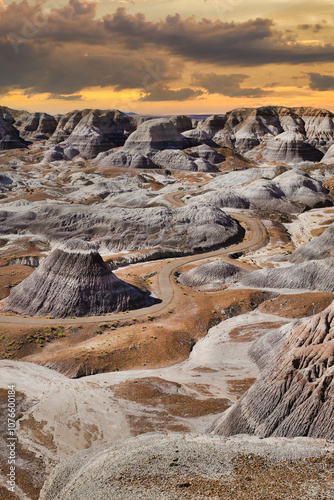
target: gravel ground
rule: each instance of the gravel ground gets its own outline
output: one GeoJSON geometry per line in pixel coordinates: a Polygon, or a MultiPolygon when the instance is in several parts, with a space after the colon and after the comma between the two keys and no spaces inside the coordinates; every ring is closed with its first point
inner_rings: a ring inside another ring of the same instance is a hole
{"type": "Polygon", "coordinates": [[[272,438],[264,439],[243,435],[228,438],[205,435],[173,433],[155,433],[140,436],[84,451],[60,463],[45,484],[40,496],[40,500],[119,500],[130,499],[142,500],[207,499],[276,499],[295,500],[306,499],[329,500],[334,498],[334,443],[306,438],[272,438]]]}

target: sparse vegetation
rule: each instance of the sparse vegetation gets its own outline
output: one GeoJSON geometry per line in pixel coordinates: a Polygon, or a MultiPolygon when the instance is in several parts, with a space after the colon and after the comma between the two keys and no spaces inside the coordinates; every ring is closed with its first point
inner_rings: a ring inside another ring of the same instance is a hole
{"type": "Polygon", "coordinates": [[[53,341],[51,340],[60,339],[66,337],[63,326],[53,327],[55,326],[51,326],[43,329],[37,330],[34,333],[30,333],[27,337],[28,342],[32,342],[42,347],[47,343],[53,341]]]}

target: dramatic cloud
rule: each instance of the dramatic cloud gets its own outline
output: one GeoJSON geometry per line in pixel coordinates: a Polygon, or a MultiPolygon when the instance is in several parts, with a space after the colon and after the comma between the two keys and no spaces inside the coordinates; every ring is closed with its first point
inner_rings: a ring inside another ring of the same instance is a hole
{"type": "Polygon", "coordinates": [[[318,46],[297,43],[295,34],[291,32],[280,32],[275,30],[273,21],[269,19],[258,19],[235,23],[224,23],[219,20],[202,19],[199,23],[193,18],[183,19],[177,14],[173,16],[167,16],[165,20],[157,22],[146,21],[143,14],[130,15],[121,7],[113,16],[108,16],[104,18],[105,27],[108,32],[112,33],[130,49],[141,48],[150,45],[163,48],[173,54],[182,56],[192,60],[239,66],[256,66],[274,63],[299,64],[315,62],[334,61],[334,49],[333,45],[318,46]]]}
{"type": "Polygon", "coordinates": [[[308,73],[308,74],[310,78],[310,87],[312,90],[321,91],[327,91],[334,90],[334,77],[329,75],[322,75],[318,73],[308,73]]]}
{"type": "Polygon", "coordinates": [[[260,88],[242,88],[241,85],[249,76],[244,74],[235,74],[227,75],[212,73],[206,74],[193,75],[194,84],[206,89],[211,94],[216,93],[231,97],[262,97],[268,95],[268,93],[260,88]]]}
{"type": "Polygon", "coordinates": [[[182,63],[175,67],[172,62],[163,56],[159,57],[149,49],[143,54],[126,49],[118,43],[114,37],[104,29],[104,22],[100,19],[95,20],[96,3],[72,0],[64,7],[52,10],[47,16],[42,13],[38,4],[31,5],[24,0],[18,4],[12,2],[0,16],[0,90],[13,88],[25,90],[26,94],[45,93],[67,95],[79,92],[84,88],[96,86],[102,87],[113,86],[117,92],[124,89],[144,89],[148,91],[155,85],[170,82],[179,77],[182,69],[182,63]]]}
{"type": "Polygon", "coordinates": [[[184,88],[177,90],[173,90],[166,88],[155,88],[151,92],[144,96],[139,99],[141,101],[183,101],[187,100],[192,99],[203,94],[202,90],[196,90],[189,88],[184,88]]]}
{"type": "MultiPolygon", "coordinates": [[[[64,96],[78,93],[88,87],[114,87],[117,92],[126,89],[139,89],[146,93],[142,100],[161,100],[162,92],[167,100],[190,99],[199,93],[194,89],[168,90],[172,83],[180,80],[184,62],[212,63],[219,67],[228,65],[249,67],[277,63],[296,64],[334,61],[334,47],[329,44],[322,46],[296,42],[296,34],[290,31],[280,32],[276,30],[272,20],[260,18],[239,23],[205,19],[198,21],[193,18],[183,19],[177,14],[156,22],[147,20],[143,14],[129,15],[124,8],[120,8],[112,15],[108,14],[101,17],[97,15],[97,3],[93,1],[70,0],[66,5],[46,11],[41,10],[42,2],[31,3],[27,0],[9,3],[0,13],[0,93],[7,89],[23,89],[26,94],[45,93],[64,96]]],[[[224,76],[212,73],[206,76],[198,75],[202,80],[201,86],[211,92],[215,91],[226,95],[244,97],[258,97],[266,94],[259,88],[242,88],[244,74],[224,76]]]]}

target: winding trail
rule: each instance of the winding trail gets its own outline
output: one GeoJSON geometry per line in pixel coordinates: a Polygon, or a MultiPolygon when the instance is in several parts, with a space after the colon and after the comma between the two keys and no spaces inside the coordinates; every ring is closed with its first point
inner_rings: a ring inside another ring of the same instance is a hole
{"type": "MultiPolygon", "coordinates": [[[[0,324],[24,324],[25,326],[52,325],[69,325],[94,323],[115,320],[136,318],[154,314],[162,311],[168,307],[172,301],[174,296],[174,291],[172,275],[179,268],[184,265],[214,257],[225,258],[231,253],[248,250],[253,250],[262,246],[265,242],[267,235],[266,231],[262,223],[257,220],[243,214],[229,212],[230,216],[247,225],[246,235],[245,239],[240,243],[214,251],[172,259],[168,259],[168,262],[158,274],[158,284],[160,292],[159,298],[161,302],[148,307],[130,311],[125,313],[113,313],[100,316],[65,318],[54,318],[14,316],[7,314],[0,314],[0,324]]],[[[168,195],[175,206],[180,206],[184,203],[178,198],[185,195],[184,191],[183,193],[173,193],[173,196],[168,195]]]]}

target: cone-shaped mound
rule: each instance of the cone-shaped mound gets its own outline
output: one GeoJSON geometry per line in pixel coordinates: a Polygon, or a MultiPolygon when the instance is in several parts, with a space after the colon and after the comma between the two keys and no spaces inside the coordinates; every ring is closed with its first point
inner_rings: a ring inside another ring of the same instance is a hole
{"type": "Polygon", "coordinates": [[[24,314],[32,316],[47,316],[58,317],[96,315],[133,309],[151,305],[155,300],[147,294],[116,277],[109,269],[98,252],[96,245],[75,238],[64,244],[60,244],[27,279],[11,290],[5,306],[7,310],[20,314],[24,314]]]}

